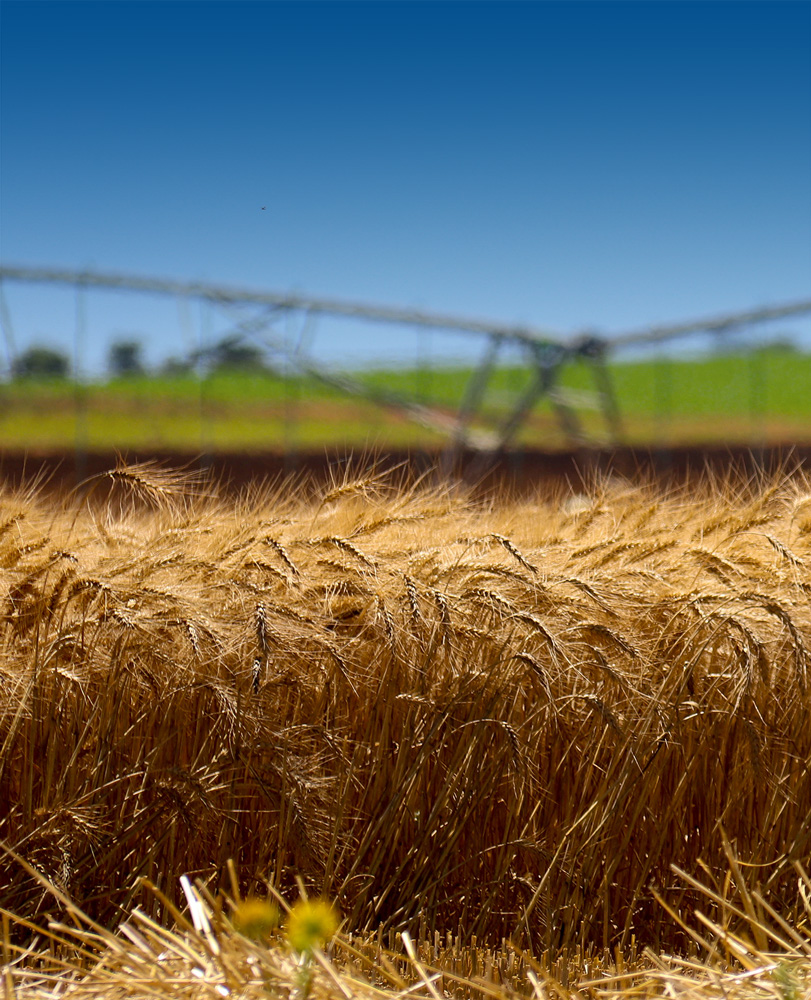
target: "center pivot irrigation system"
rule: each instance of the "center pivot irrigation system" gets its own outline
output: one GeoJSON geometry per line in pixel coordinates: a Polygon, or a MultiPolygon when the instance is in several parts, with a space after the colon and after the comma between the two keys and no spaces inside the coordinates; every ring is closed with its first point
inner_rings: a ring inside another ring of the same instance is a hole
{"type": "Polygon", "coordinates": [[[6,265],[0,267],[0,314],[10,366],[15,355],[10,313],[2,283],[41,283],[73,287],[79,300],[89,290],[123,291],[214,304],[244,314],[226,333],[230,342],[250,341],[265,348],[272,364],[312,377],[342,392],[400,412],[409,418],[446,436],[449,454],[466,449],[491,452],[508,450],[534,408],[545,397],[549,402],[570,445],[577,446],[586,441],[576,409],[585,407],[600,410],[610,442],[622,441],[622,422],[606,362],[608,355],[616,349],[675,340],[699,334],[719,335],[788,317],[811,313],[811,299],[680,323],[657,325],[608,337],[588,333],[566,337],[538,329],[410,309],[293,294],[253,290],[200,282],[187,282],[92,271],[79,271],[6,265]],[[310,350],[315,322],[320,317],[350,318],[365,322],[435,330],[483,339],[485,346],[480,362],[473,370],[456,413],[444,412],[407,396],[369,385],[354,377],[338,373],[317,359],[310,350]],[[531,377],[509,410],[494,426],[487,426],[482,412],[488,385],[503,351],[508,347],[521,352],[531,377]],[[574,393],[559,385],[562,366],[577,359],[591,368],[595,389],[594,393],[574,393]],[[280,336],[272,328],[281,319],[299,318],[298,337],[280,336]]]}

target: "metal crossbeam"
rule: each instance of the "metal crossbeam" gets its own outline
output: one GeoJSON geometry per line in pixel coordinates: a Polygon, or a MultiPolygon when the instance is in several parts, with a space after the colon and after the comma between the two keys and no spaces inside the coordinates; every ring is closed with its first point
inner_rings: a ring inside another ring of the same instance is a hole
{"type": "MultiPolygon", "coordinates": [[[[574,350],[585,337],[581,334],[568,337],[535,328],[411,309],[326,298],[241,288],[232,286],[103,272],[0,264],[0,279],[125,290],[164,295],[193,297],[221,303],[251,303],[293,310],[453,331],[499,336],[503,339],[528,345],[554,343],[574,350]]],[[[657,342],[703,332],[718,332],[811,312],[811,298],[794,302],[702,318],[675,324],[652,325],[638,330],[601,337],[608,348],[615,348],[650,342],[657,342]]]]}
{"type": "Polygon", "coordinates": [[[785,304],[765,307],[673,324],[652,325],[639,330],[603,338],[607,346],[613,349],[643,343],[655,343],[704,332],[719,333],[737,328],[758,324],[788,317],[811,313],[811,298],[785,304]]]}
{"type": "Polygon", "coordinates": [[[505,339],[526,344],[562,342],[559,335],[532,328],[406,308],[362,303],[345,300],[257,290],[199,282],[189,282],[102,272],[3,265],[0,269],[0,279],[57,284],[195,298],[217,303],[265,305],[292,311],[301,311],[337,317],[346,317],[411,326],[419,326],[452,332],[497,335],[505,339]]]}

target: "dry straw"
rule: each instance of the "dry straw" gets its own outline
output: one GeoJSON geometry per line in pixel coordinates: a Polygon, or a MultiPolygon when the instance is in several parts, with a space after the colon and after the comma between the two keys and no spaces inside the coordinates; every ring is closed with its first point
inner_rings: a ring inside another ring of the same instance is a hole
{"type": "MultiPolygon", "coordinates": [[[[339,915],[328,901],[304,897],[291,906],[274,890],[260,896],[241,897],[235,867],[229,864],[231,893],[212,894],[205,885],[181,876],[183,901],[179,909],[154,884],[143,882],[145,896],[162,902],[171,920],[158,923],[139,907],[128,913],[115,933],[99,924],[21,858],[14,858],[62,907],[67,918],[41,927],[2,911],[3,985],[7,1000],[87,1000],[141,1000],[145,997],[184,997],[194,1000],[285,998],[292,1000],[451,1000],[584,1000],[657,1000],[674,997],[683,1000],[804,1000],[811,995],[811,943],[807,922],[800,932],[783,921],[761,894],[749,887],[729,844],[725,841],[729,870],[721,892],[674,869],[716,907],[716,921],[699,910],[689,922],[671,910],[670,917],[689,934],[695,955],[679,958],[637,949],[599,956],[583,950],[533,956],[502,939],[500,945],[462,944],[459,933],[426,935],[426,920],[420,919],[416,941],[409,932],[367,935],[338,932],[339,915]],[[20,946],[12,941],[11,928],[29,931],[29,943],[20,946]]],[[[797,884],[805,918],[811,918],[811,880],[799,864],[797,884]]]]}
{"type": "Polygon", "coordinates": [[[603,954],[636,946],[687,954],[692,938],[665,910],[687,915],[701,899],[711,921],[719,917],[691,879],[722,886],[728,868],[725,835],[765,903],[791,928],[798,924],[796,867],[811,855],[811,696],[807,679],[811,632],[809,484],[785,479],[747,490],[715,487],[682,493],[597,483],[576,499],[479,501],[449,488],[393,486],[374,476],[295,492],[283,485],[230,501],[208,485],[142,466],[118,471],[60,508],[29,494],[0,494],[0,803],[0,838],[31,865],[2,864],[0,906],[29,920],[59,910],[30,870],[46,878],[106,926],[137,904],[149,920],[167,918],[183,872],[198,875],[213,893],[234,858],[247,893],[269,884],[288,892],[298,875],[311,893],[335,900],[352,932],[424,932],[497,943],[503,938],[532,954],[603,954]],[[144,894],[143,877],[164,894],[144,894]]]}

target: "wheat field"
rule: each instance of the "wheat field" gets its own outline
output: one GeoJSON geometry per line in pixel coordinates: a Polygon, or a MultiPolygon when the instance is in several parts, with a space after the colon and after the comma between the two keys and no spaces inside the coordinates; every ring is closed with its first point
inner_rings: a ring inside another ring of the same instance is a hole
{"type": "Polygon", "coordinates": [[[710,481],[670,490],[609,479],[530,499],[477,495],[462,487],[348,472],[327,487],[294,480],[232,496],[209,481],[149,465],[121,466],[60,500],[34,490],[0,493],[0,563],[3,589],[0,679],[0,841],[8,853],[0,864],[7,989],[13,953],[31,958],[33,928],[66,921],[111,930],[133,911],[153,927],[177,926],[194,882],[214,910],[224,896],[312,893],[333,900],[343,916],[344,949],[417,941],[426,966],[465,954],[467,978],[501,969],[501,990],[529,991],[552,989],[533,976],[515,979],[515,965],[553,977],[561,996],[609,995],[609,983],[576,993],[574,979],[650,966],[654,954],[722,960],[729,975],[748,967],[736,949],[707,942],[734,934],[760,957],[793,949],[806,966],[784,989],[770,972],[768,996],[800,997],[811,958],[811,670],[811,483],[798,474],[745,483],[710,481]]]}

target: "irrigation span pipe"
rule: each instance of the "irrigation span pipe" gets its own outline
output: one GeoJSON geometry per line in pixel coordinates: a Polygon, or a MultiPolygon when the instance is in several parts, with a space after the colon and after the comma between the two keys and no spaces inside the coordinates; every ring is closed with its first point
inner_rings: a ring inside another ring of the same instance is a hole
{"type": "Polygon", "coordinates": [[[209,301],[238,304],[252,304],[337,317],[352,317],[364,320],[425,327],[463,333],[474,333],[532,346],[556,346],[575,352],[586,341],[598,341],[607,349],[667,340],[702,332],[718,332],[811,312],[811,299],[667,325],[654,325],[630,332],[604,336],[592,332],[566,337],[526,326],[519,326],[400,307],[383,306],[335,299],[248,289],[216,284],[127,275],[105,272],[5,265],[0,267],[0,279],[70,285],[204,299],[209,301]]]}

